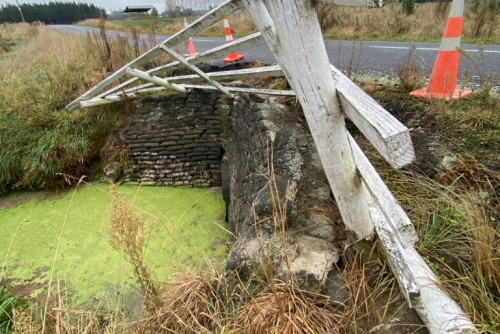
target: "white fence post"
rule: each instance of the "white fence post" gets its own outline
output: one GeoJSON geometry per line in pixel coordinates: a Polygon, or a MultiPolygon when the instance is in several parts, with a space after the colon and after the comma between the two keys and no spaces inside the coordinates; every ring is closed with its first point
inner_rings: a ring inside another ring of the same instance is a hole
{"type": "Polygon", "coordinates": [[[332,74],[329,70],[330,66],[313,2],[309,0],[274,0],[269,2],[270,17],[262,1],[246,0],[244,2],[254,20],[280,64],[285,75],[296,94],[298,100],[301,104],[333,193],[345,224],[360,238],[366,238],[372,236],[373,228],[361,181],[357,172],[348,138],[344,116],[341,110],[332,74]]]}

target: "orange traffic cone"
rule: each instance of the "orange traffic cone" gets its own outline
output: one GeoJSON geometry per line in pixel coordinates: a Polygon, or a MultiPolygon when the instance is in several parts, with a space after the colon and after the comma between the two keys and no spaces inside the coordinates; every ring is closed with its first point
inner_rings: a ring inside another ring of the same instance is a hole
{"type": "MultiPolygon", "coordinates": [[[[190,38],[184,43],[186,44],[187,54],[184,54],[184,58],[185,57],[195,56],[197,53],[195,49],[194,44],[192,38],[190,38]]],[[[187,27],[188,25],[187,19],[184,16],[184,27],[187,27]]]]}
{"type": "MultiPolygon", "coordinates": [[[[226,36],[226,43],[232,43],[233,39],[230,27],[228,22],[227,17],[224,17],[224,24],[226,36]]],[[[236,52],[229,54],[228,57],[223,59],[224,62],[235,62],[245,58],[244,57],[243,55],[239,55],[237,54],[239,53],[236,52]]]]}
{"type": "Polygon", "coordinates": [[[464,0],[453,0],[450,12],[444,34],[428,86],[414,91],[410,93],[411,96],[419,98],[436,99],[443,99],[447,100],[454,99],[460,99],[473,93],[468,90],[456,89],[457,76],[459,60],[459,51],[463,18],[464,0]]]}

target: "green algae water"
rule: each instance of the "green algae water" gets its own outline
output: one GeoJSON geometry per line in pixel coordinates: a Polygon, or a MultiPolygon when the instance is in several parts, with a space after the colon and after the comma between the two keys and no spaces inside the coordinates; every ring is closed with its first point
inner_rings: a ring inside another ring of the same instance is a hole
{"type": "MultiPolygon", "coordinates": [[[[86,185],[58,196],[52,196],[46,200],[32,199],[0,211],[0,280],[17,294],[34,297],[46,290],[50,280],[52,291],[63,291],[73,306],[87,305],[100,301],[111,294],[126,294],[137,289],[132,268],[118,253],[110,248],[105,230],[108,224],[111,201],[108,185],[90,186],[86,185]]],[[[145,213],[154,224],[152,235],[148,245],[145,260],[152,272],[153,279],[163,282],[170,274],[191,268],[207,266],[207,261],[221,265],[227,252],[226,243],[229,239],[225,221],[225,204],[219,189],[119,186],[118,190],[128,202],[137,207],[138,214],[145,213]]],[[[0,203],[9,201],[8,197],[0,197],[0,203]]]]}

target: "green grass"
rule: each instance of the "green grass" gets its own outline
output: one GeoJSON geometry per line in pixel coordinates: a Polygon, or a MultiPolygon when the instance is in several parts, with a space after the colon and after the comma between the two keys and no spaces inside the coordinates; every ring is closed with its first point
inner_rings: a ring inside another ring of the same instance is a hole
{"type": "MultiPolygon", "coordinates": [[[[92,86],[105,75],[96,40],[71,36],[51,29],[32,27],[26,24],[5,25],[6,36],[15,40],[19,43],[17,47],[0,58],[0,142],[0,194],[15,189],[61,188],[65,186],[61,173],[78,177],[87,173],[90,166],[99,156],[100,149],[106,144],[113,146],[120,145],[111,134],[118,128],[127,122],[131,109],[124,105],[93,108],[70,113],[64,110],[64,106],[92,86]]],[[[123,59],[112,65],[118,67],[128,59],[123,59]]]]}
{"type": "MultiPolygon", "coordinates": [[[[18,291],[24,287],[27,291],[36,295],[46,289],[53,266],[54,270],[52,281],[59,279],[69,292],[74,295],[74,305],[80,305],[97,300],[113,292],[137,290],[130,265],[124,261],[122,256],[110,248],[105,230],[107,226],[111,201],[108,185],[93,186],[83,186],[65,193],[42,200],[32,199],[13,208],[0,210],[0,227],[2,231],[0,238],[0,268],[2,280],[8,280],[11,287],[18,291]]],[[[122,186],[117,189],[142,212],[147,212],[148,218],[154,221],[154,228],[146,255],[146,262],[153,272],[153,278],[163,281],[172,273],[182,271],[185,266],[190,267],[203,265],[205,260],[217,259],[220,263],[226,255],[226,242],[229,236],[224,229],[225,205],[218,190],[191,188],[175,188],[122,186]]],[[[0,202],[8,201],[12,196],[0,198],[0,202]]]]}

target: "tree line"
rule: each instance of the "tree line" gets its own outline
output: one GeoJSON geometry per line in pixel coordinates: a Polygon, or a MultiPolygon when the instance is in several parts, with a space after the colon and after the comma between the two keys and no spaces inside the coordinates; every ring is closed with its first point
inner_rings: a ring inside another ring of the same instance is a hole
{"type": "Polygon", "coordinates": [[[0,23],[9,23],[22,22],[24,16],[24,21],[28,22],[41,21],[47,24],[68,24],[91,18],[100,18],[101,11],[106,17],[105,9],[97,7],[93,4],[69,2],[48,2],[50,3],[38,4],[20,4],[19,8],[13,4],[8,4],[0,6],[0,23]]]}

